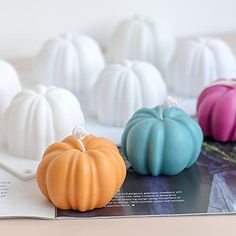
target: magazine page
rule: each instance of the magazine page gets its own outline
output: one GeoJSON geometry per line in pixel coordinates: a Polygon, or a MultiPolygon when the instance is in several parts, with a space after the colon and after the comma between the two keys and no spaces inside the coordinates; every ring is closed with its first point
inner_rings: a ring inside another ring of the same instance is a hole
{"type": "Polygon", "coordinates": [[[175,176],[160,176],[156,177],[148,176],[143,176],[136,173],[129,167],[127,176],[123,186],[117,194],[105,208],[97,209],[83,213],[70,210],[66,211],[57,209],[57,218],[63,218],[110,217],[153,216],[168,215],[191,214],[227,214],[236,212],[236,146],[233,142],[225,144],[208,141],[203,144],[202,152],[197,162],[190,168],[175,176]]]}
{"type": "Polygon", "coordinates": [[[0,218],[10,218],[23,217],[38,218],[42,218],[55,219],[55,207],[44,198],[40,192],[37,186],[35,179],[35,173],[33,173],[36,168],[37,164],[32,161],[26,160],[20,160],[9,155],[0,152],[0,218]],[[22,172],[23,168],[27,167],[26,172],[27,175],[31,169],[32,173],[29,177],[22,172]]]}

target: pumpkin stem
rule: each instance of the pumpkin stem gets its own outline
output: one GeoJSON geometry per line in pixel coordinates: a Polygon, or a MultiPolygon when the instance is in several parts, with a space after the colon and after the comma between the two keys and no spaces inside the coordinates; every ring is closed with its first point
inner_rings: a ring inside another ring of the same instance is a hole
{"type": "Polygon", "coordinates": [[[82,152],[85,152],[86,150],[84,145],[82,141],[88,134],[89,133],[85,131],[84,128],[80,127],[76,127],[76,129],[75,127],[72,133],[74,137],[75,136],[80,144],[81,148],[82,148],[82,152]]]}
{"type": "Polygon", "coordinates": [[[160,119],[163,120],[163,113],[166,107],[167,108],[174,107],[178,106],[176,100],[175,101],[172,97],[168,96],[166,100],[162,106],[161,107],[159,114],[160,119]]]}

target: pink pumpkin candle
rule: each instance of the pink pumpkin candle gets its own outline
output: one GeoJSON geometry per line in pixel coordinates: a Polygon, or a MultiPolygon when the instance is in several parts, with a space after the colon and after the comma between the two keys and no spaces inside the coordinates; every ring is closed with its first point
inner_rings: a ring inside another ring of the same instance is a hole
{"type": "Polygon", "coordinates": [[[236,79],[232,79],[230,80],[218,80],[213,84],[204,89],[200,95],[198,99],[197,108],[197,114],[199,122],[205,136],[209,136],[213,137],[216,141],[236,141],[236,79]]]}

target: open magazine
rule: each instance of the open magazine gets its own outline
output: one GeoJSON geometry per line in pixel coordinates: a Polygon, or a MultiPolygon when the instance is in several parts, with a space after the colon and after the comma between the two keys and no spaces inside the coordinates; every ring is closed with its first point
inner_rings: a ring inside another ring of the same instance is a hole
{"type": "Polygon", "coordinates": [[[117,217],[159,216],[165,215],[196,214],[223,214],[236,213],[236,143],[228,143],[224,144],[208,140],[203,143],[202,151],[196,163],[190,168],[175,176],[161,176],[155,177],[138,175],[127,162],[128,171],[126,179],[121,189],[106,207],[89,211],[83,213],[78,211],[57,209],[42,196],[36,184],[35,179],[25,180],[20,179],[5,170],[0,170],[0,217],[27,217],[38,218],[59,219],[64,218],[117,217]]]}

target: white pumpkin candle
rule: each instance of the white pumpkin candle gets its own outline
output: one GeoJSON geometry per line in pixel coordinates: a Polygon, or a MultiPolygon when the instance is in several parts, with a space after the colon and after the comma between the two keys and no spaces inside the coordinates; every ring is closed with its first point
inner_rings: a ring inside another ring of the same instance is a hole
{"type": "Polygon", "coordinates": [[[47,87],[39,85],[32,89],[22,90],[13,100],[4,114],[3,123],[3,132],[6,143],[5,144],[8,151],[15,156],[31,159],[41,159],[43,152],[48,145],[54,142],[59,141],[64,137],[69,134],[74,127],[84,123],[84,117],[77,99],[72,93],[64,89],[53,87],[47,87]]]}
{"type": "Polygon", "coordinates": [[[205,39],[201,39],[191,40],[183,43],[176,52],[170,65],[167,77],[167,85],[176,95],[186,97],[194,97],[198,96],[202,89],[211,82],[217,79],[222,78],[233,78],[236,74],[236,64],[234,55],[230,49],[223,41],[216,39],[210,38],[205,39]]]}
{"type": "Polygon", "coordinates": [[[44,44],[34,63],[34,75],[37,83],[41,83],[47,85],[54,85],[65,88],[73,92],[76,96],[81,95],[86,95],[91,88],[99,72],[103,69],[105,64],[103,56],[101,51],[96,41],[89,37],[88,36],[80,35],[65,34],[54,39],[50,40],[44,44]]]}
{"type": "Polygon", "coordinates": [[[97,117],[98,121],[106,125],[119,126],[124,126],[132,114],[138,109],[142,107],[152,107],[158,104],[162,104],[165,100],[167,95],[166,87],[161,75],[155,67],[149,63],[137,61],[130,61],[126,60],[119,64],[112,64],[106,67],[103,72],[99,75],[98,79],[95,84],[91,96],[91,112],[97,117]]]}
{"type": "Polygon", "coordinates": [[[7,62],[3,60],[0,60],[0,119],[2,119],[2,116],[6,108],[7,108],[11,101],[14,96],[21,90],[21,86],[19,78],[17,73],[13,66],[12,66],[7,62]]]}
{"type": "Polygon", "coordinates": [[[161,21],[156,21],[150,18],[141,16],[136,16],[120,23],[114,31],[108,48],[107,58],[109,62],[118,62],[123,59],[137,60],[146,61],[151,63],[155,65],[163,75],[165,75],[168,64],[172,56],[173,52],[175,48],[175,40],[169,27],[165,22],[161,21]]]}

